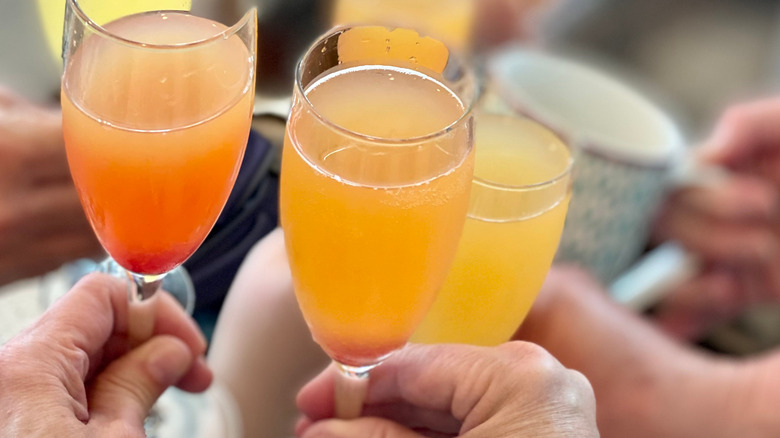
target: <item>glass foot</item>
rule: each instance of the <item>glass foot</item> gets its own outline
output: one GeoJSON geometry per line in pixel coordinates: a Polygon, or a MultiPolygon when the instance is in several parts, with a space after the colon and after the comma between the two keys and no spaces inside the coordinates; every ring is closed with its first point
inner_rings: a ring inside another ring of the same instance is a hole
{"type": "MultiPolygon", "coordinates": [[[[46,309],[69,290],[83,277],[92,272],[103,272],[126,279],[126,271],[109,258],[101,262],[90,259],[79,259],[64,265],[60,268],[42,277],[39,287],[39,303],[42,310],[46,309]]],[[[192,315],[195,304],[195,293],[193,284],[187,270],[181,266],[168,273],[162,281],[162,289],[174,296],[188,314],[192,315]]]]}

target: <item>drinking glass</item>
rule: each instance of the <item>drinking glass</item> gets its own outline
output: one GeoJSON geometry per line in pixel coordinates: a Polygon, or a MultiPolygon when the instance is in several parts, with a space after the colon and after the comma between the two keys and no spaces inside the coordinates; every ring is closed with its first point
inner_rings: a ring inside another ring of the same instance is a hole
{"type": "Polygon", "coordinates": [[[63,40],[64,70],[61,97],[64,136],[70,170],[85,212],[99,240],[117,266],[107,268],[124,273],[135,285],[129,296],[139,302],[154,295],[166,274],[181,265],[199,246],[213,226],[231,190],[239,168],[250,129],[253,102],[256,31],[256,13],[253,9],[231,27],[186,12],[189,1],[182,0],[180,10],[149,10],[150,2],[135,2],[118,9],[114,2],[103,0],[67,0],[63,40]]]}
{"type": "Polygon", "coordinates": [[[359,23],[374,23],[378,22],[417,29],[445,42],[451,48],[465,52],[470,49],[472,37],[474,19],[477,11],[477,2],[470,0],[335,0],[333,4],[332,20],[334,24],[341,25],[359,23]]]}
{"type": "Polygon", "coordinates": [[[412,342],[433,343],[464,343],[489,346],[507,341],[514,333],[529,311],[550,268],[561,237],[570,197],[573,161],[567,144],[549,129],[502,106],[493,93],[487,93],[477,113],[475,139],[476,155],[469,210],[453,266],[432,308],[412,338],[412,342]]]}
{"type": "Polygon", "coordinates": [[[345,419],[360,415],[369,371],[406,342],[430,306],[449,269],[465,219],[473,167],[473,127],[472,106],[476,95],[473,76],[465,64],[439,41],[407,29],[376,26],[337,27],[312,45],[303,57],[296,72],[292,108],[287,125],[283,152],[280,193],[280,216],[298,302],[315,340],[337,364],[336,415],[345,419]]]}

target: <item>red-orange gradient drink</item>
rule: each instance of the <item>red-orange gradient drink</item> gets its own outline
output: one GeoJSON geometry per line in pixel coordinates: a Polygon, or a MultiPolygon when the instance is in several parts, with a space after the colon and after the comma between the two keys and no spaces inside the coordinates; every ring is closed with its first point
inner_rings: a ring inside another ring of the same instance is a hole
{"type": "Polygon", "coordinates": [[[253,55],[238,35],[213,37],[227,29],[224,25],[182,12],[152,12],[124,17],[105,26],[114,38],[87,37],[69,58],[62,90],[63,128],[70,169],[86,213],[102,245],[122,267],[138,274],[163,274],[185,261],[203,241],[215,222],[230,192],[240,165],[250,126],[253,97],[253,55]],[[139,43],[123,42],[122,38],[154,45],[151,49],[139,43]]]}

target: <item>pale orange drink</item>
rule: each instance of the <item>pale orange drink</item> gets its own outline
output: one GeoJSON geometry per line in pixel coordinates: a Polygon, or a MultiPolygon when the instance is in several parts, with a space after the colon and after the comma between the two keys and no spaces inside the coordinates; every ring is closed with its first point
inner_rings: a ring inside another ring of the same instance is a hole
{"type": "Polygon", "coordinates": [[[412,338],[412,342],[435,343],[463,343],[491,346],[507,341],[525,318],[540,289],[553,260],[563,228],[570,195],[571,159],[569,150],[561,140],[548,130],[526,118],[492,114],[479,114],[477,118],[475,148],[477,152],[469,212],[453,266],[432,308],[412,338]]]}
{"type": "Polygon", "coordinates": [[[62,89],[63,128],[70,170],[86,213],[104,248],[124,269],[141,274],[163,274],[185,261],[203,241],[215,222],[230,192],[241,162],[250,127],[253,97],[253,55],[238,35],[223,37],[228,28],[221,24],[183,12],[168,11],[130,15],[106,24],[104,28],[115,36],[143,44],[94,37],[84,39],[82,44],[69,58],[62,89]],[[190,48],[175,48],[193,41],[201,43],[190,48]]]}
{"type": "Polygon", "coordinates": [[[467,52],[471,42],[473,22],[477,4],[474,0],[336,0],[333,6],[332,22],[337,25],[380,22],[385,24],[413,28],[440,39],[448,44],[451,48],[467,52]]]}
{"type": "Polygon", "coordinates": [[[432,62],[423,54],[437,52],[422,41],[422,50],[396,59],[385,58],[385,35],[390,46],[421,39],[416,33],[400,30],[385,34],[359,33],[357,41],[343,34],[337,48],[327,44],[313,46],[309,53],[338,49],[339,60],[329,70],[305,83],[298,82],[284,146],[280,195],[281,219],[298,301],[315,339],[336,362],[355,367],[374,365],[386,355],[404,345],[428,309],[448,272],[464,222],[473,167],[470,104],[454,90],[440,72],[425,65],[444,67],[444,63],[432,62]],[[381,57],[374,57],[367,48],[373,35],[379,35],[381,57]],[[374,61],[361,63],[363,51],[374,61]],[[408,62],[411,56],[419,62],[408,62]]]}

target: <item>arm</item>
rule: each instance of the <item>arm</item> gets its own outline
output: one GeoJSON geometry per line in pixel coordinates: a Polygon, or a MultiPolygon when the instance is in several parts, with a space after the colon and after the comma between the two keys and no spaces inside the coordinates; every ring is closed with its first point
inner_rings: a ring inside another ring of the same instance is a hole
{"type": "Polygon", "coordinates": [[[667,438],[699,436],[716,437],[753,437],[776,436],[780,431],[780,422],[775,415],[777,403],[768,404],[770,395],[777,399],[778,392],[767,389],[770,385],[780,386],[780,375],[772,375],[765,371],[768,358],[751,361],[740,361],[719,357],[688,347],[669,338],[644,320],[611,302],[600,285],[584,273],[568,268],[554,268],[531,314],[515,337],[539,343],[557,357],[565,366],[581,371],[592,383],[598,403],[598,423],[603,437],[663,437],[667,438]]]}
{"type": "Polygon", "coordinates": [[[328,363],[329,359],[313,340],[296,302],[281,229],[277,229],[255,246],[244,261],[224,303],[212,341],[208,359],[218,381],[225,384],[238,402],[243,417],[245,436],[274,438],[291,435],[298,413],[295,403],[295,392],[307,380],[328,363]]]}

